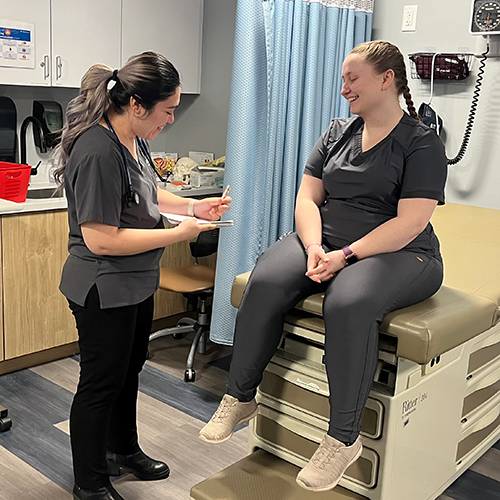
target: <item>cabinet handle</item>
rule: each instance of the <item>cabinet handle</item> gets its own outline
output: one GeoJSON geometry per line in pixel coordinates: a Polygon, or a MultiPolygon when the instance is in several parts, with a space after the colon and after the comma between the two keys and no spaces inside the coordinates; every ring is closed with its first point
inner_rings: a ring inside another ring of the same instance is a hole
{"type": "Polygon", "coordinates": [[[56,56],[56,78],[57,80],[61,78],[62,76],[62,60],[61,56],[56,56]]]}
{"type": "Polygon", "coordinates": [[[40,64],[44,71],[44,76],[43,74],[44,80],[48,78],[50,75],[49,57],[48,55],[44,55],[43,61],[40,64]]]}

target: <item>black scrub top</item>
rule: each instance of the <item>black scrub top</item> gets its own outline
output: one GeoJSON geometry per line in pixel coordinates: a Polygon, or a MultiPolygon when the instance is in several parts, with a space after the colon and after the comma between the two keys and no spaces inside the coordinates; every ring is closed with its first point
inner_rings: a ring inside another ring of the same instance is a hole
{"type": "Polygon", "coordinates": [[[156,179],[154,173],[140,153],[138,163],[125,147],[132,184],[139,197],[139,204],[128,206],[124,199],[125,189],[123,159],[115,135],[99,124],[82,134],[74,144],[65,172],[65,187],[68,203],[69,241],[68,245],[69,255],[63,269],[60,289],[67,298],[83,307],[89,290],[95,283],[99,292],[101,308],[108,308],[138,304],[150,296],[159,288],[159,261],[163,252],[161,248],[130,256],[117,256],[97,255],[91,252],[84,242],[80,225],[86,222],[97,222],[115,227],[151,229],[164,227],[158,208],[156,179]]]}
{"type": "MultiPolygon", "coordinates": [[[[425,198],[437,200],[439,204],[444,204],[444,190],[447,174],[447,162],[443,144],[435,132],[421,122],[405,113],[399,123],[383,140],[367,151],[362,152],[362,135],[364,124],[363,118],[335,119],[317,142],[310,155],[304,173],[323,180],[326,197],[320,208],[323,231],[323,240],[328,247],[336,250],[361,238],[380,225],[397,216],[398,200],[405,198],[425,198]]],[[[421,252],[440,258],[439,243],[430,222],[422,233],[402,250],[421,252]]]]}

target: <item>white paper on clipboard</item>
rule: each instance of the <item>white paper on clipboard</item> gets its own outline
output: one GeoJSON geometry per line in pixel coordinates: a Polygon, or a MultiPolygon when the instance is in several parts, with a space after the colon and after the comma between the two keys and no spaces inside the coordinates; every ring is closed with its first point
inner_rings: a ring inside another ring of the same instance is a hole
{"type": "MultiPolygon", "coordinates": [[[[186,219],[191,218],[190,216],[181,215],[177,214],[160,212],[160,215],[167,219],[168,222],[174,225],[177,225],[186,219]]],[[[216,225],[218,227],[229,227],[234,225],[234,220],[223,220],[213,221],[202,219],[197,218],[198,224],[206,224],[208,223],[216,225]]]]}
{"type": "Polygon", "coordinates": [[[35,59],[34,24],[25,22],[0,19],[0,66],[20,68],[29,68],[33,69],[35,66],[35,59]]]}

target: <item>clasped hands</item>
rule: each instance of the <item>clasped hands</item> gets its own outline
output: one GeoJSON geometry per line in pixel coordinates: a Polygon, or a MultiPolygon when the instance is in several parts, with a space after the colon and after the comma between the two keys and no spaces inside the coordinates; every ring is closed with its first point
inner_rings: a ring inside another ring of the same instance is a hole
{"type": "Polygon", "coordinates": [[[341,250],[337,250],[326,253],[320,245],[315,245],[310,247],[308,252],[307,269],[306,275],[312,280],[318,283],[324,282],[332,279],[338,271],[345,267],[346,263],[344,254],[341,250]]]}

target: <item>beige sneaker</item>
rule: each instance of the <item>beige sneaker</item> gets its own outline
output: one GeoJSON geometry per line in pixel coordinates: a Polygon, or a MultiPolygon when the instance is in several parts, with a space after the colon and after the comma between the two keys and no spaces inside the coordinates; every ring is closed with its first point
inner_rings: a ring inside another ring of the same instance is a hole
{"type": "Polygon", "coordinates": [[[359,437],[352,445],[348,447],[327,434],[308,463],[297,476],[296,480],[299,485],[305,489],[317,492],[326,491],[334,488],[339,482],[347,468],[358,459],[362,451],[362,446],[359,437]]]}
{"type": "Polygon", "coordinates": [[[223,442],[227,440],[231,437],[236,426],[248,421],[256,415],[258,411],[257,404],[255,399],[247,403],[241,403],[235,398],[227,394],[223,398],[217,410],[209,422],[203,428],[199,434],[199,438],[203,441],[214,444],[223,442]]]}

